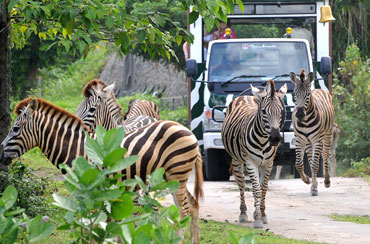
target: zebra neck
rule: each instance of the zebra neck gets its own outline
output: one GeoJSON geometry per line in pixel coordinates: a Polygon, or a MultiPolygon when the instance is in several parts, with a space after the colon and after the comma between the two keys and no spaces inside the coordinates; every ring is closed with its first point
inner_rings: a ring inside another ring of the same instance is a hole
{"type": "Polygon", "coordinates": [[[70,166],[75,158],[81,155],[87,157],[84,149],[85,139],[85,131],[82,123],[74,118],[63,115],[56,114],[52,116],[48,115],[44,115],[37,125],[38,137],[37,145],[48,159],[56,166],[62,163],[65,163],[70,166]]]}
{"type": "Polygon", "coordinates": [[[251,117],[248,124],[248,132],[249,130],[248,136],[253,135],[253,136],[257,136],[260,139],[258,140],[261,144],[265,144],[265,143],[268,139],[268,135],[265,129],[264,123],[262,119],[262,116],[260,112],[259,107],[256,111],[251,117]]]}

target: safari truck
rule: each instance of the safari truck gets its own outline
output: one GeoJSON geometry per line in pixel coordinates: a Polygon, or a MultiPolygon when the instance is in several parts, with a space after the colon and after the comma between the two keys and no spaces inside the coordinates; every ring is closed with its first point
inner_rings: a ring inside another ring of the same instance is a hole
{"type": "MultiPolygon", "coordinates": [[[[194,36],[194,42],[190,47],[190,58],[187,62],[187,76],[190,77],[188,84],[189,108],[189,120],[191,129],[198,139],[204,154],[204,175],[206,180],[228,180],[231,158],[224,149],[221,134],[221,127],[225,116],[226,108],[231,101],[238,96],[245,95],[251,95],[250,85],[263,88],[268,80],[273,79],[278,90],[285,82],[289,88],[284,100],[286,106],[285,121],[281,126],[281,131],[283,138],[275,158],[275,165],[289,165],[292,173],[295,173],[295,141],[291,119],[294,103],[293,91],[294,86],[289,77],[290,72],[300,73],[303,68],[307,73],[313,71],[316,77],[312,88],[320,88],[331,91],[331,30],[330,26],[331,16],[327,17],[320,15],[320,9],[329,1],[290,0],[271,1],[248,2],[244,3],[244,13],[236,4],[234,14],[227,16],[230,27],[235,31],[237,38],[210,41],[207,50],[204,40],[205,32],[204,23],[201,18],[188,27],[194,36]]],[[[231,31],[226,29],[226,36],[231,31]]]]}

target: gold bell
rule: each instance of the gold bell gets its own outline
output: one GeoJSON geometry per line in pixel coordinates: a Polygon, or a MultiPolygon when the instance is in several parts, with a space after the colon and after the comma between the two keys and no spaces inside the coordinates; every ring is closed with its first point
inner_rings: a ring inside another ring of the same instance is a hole
{"type": "Polygon", "coordinates": [[[319,21],[321,23],[329,22],[333,22],[335,19],[332,15],[331,7],[329,5],[325,5],[320,8],[321,13],[321,17],[319,21]]]}

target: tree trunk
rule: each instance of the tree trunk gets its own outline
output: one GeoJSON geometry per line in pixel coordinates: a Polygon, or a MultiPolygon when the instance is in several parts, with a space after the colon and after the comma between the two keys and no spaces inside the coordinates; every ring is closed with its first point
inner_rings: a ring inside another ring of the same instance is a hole
{"type": "Polygon", "coordinates": [[[10,24],[8,12],[7,8],[8,4],[8,0],[5,0],[0,2],[0,142],[4,139],[8,133],[9,125],[10,127],[9,100],[9,34],[10,24]]]}

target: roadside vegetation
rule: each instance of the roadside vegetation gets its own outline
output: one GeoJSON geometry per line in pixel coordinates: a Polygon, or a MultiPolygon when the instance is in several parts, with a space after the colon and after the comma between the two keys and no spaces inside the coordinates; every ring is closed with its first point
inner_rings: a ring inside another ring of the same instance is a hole
{"type": "Polygon", "coordinates": [[[333,215],[328,216],[336,221],[349,222],[360,224],[370,224],[370,216],[358,216],[346,215],[342,215],[333,214],[333,215]]]}
{"type": "Polygon", "coordinates": [[[370,137],[370,88],[369,84],[370,76],[370,58],[362,57],[359,49],[356,44],[352,44],[347,48],[344,60],[339,63],[339,67],[337,71],[334,75],[333,95],[335,108],[335,119],[340,128],[340,136],[336,152],[337,152],[338,170],[339,175],[354,177],[370,177],[370,142],[368,138],[370,137]]]}

